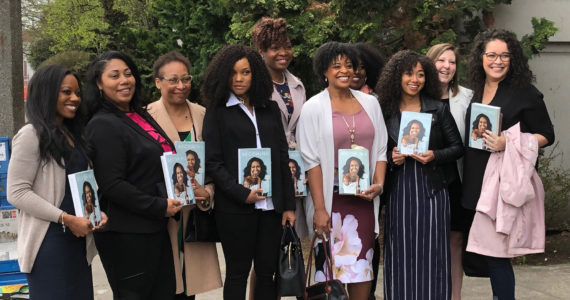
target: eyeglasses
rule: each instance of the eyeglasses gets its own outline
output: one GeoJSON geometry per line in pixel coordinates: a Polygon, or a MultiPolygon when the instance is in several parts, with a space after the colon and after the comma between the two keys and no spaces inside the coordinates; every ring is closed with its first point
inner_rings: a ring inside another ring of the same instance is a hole
{"type": "Polygon", "coordinates": [[[488,52],[483,54],[486,58],[493,62],[499,57],[502,62],[509,62],[510,60],[510,53],[506,52],[505,53],[497,54],[493,52],[488,52]]]}
{"type": "Polygon", "coordinates": [[[183,83],[185,85],[190,84],[192,80],[192,76],[191,75],[187,75],[179,78],[177,77],[170,77],[172,78],[164,77],[160,76],[159,78],[163,80],[165,80],[171,85],[176,85],[180,82],[179,81],[183,83]]]}

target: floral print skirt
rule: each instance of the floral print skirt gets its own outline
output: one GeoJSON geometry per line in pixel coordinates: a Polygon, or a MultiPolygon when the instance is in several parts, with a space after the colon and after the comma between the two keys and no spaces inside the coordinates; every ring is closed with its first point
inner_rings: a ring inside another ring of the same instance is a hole
{"type": "MultiPolygon", "coordinates": [[[[339,280],[343,283],[353,283],[371,281],[373,278],[372,263],[372,259],[374,252],[375,225],[374,208],[373,202],[365,200],[355,196],[345,195],[340,195],[335,191],[333,195],[332,210],[332,227],[331,238],[327,244],[330,244],[333,274],[335,279],[339,280]]],[[[316,246],[315,253],[315,263],[316,267],[315,280],[319,282],[325,281],[327,272],[325,265],[325,258],[321,242],[316,246]]]]}

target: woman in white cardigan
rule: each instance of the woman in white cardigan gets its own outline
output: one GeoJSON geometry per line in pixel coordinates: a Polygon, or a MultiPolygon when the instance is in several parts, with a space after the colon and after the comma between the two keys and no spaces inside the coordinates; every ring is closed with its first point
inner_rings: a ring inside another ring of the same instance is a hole
{"type": "MultiPolygon", "coordinates": [[[[465,116],[467,108],[473,95],[473,91],[458,85],[457,63],[459,59],[457,48],[449,42],[432,46],[425,55],[434,61],[437,70],[442,92],[441,100],[448,103],[452,114],[462,139],[464,142],[465,134],[465,116]]],[[[452,300],[461,300],[461,291],[463,274],[462,257],[463,238],[464,234],[469,228],[465,221],[465,214],[464,209],[461,204],[461,180],[463,172],[463,163],[462,158],[457,160],[457,167],[459,175],[455,181],[448,186],[450,194],[451,218],[450,244],[451,258],[452,286],[452,300]]]]}
{"type": "MultiPolygon", "coordinates": [[[[348,292],[351,300],[368,298],[372,276],[373,241],[378,230],[378,222],[379,196],[382,192],[386,167],[386,153],[387,133],[379,104],[374,97],[351,89],[349,87],[358,60],[355,52],[349,45],[334,42],[323,44],[317,51],[313,63],[314,70],[325,89],[305,103],[299,119],[296,136],[308,173],[310,192],[305,203],[308,225],[318,234],[322,233],[331,234],[330,241],[335,242],[331,247],[334,264],[334,277],[348,284],[348,292]],[[354,196],[338,194],[338,186],[336,154],[338,149],[355,147],[357,144],[369,149],[370,166],[365,166],[371,183],[370,188],[354,196]]],[[[321,264],[317,269],[315,280],[322,281],[324,277],[321,264]]],[[[316,261],[321,260],[318,253],[316,261]]]]}
{"type": "Polygon", "coordinates": [[[79,80],[75,75],[63,67],[51,65],[38,70],[30,81],[26,106],[29,124],[22,127],[13,139],[13,149],[8,171],[7,193],[9,202],[19,209],[18,252],[18,259],[21,272],[26,273],[31,299],[40,299],[49,294],[52,299],[93,299],[93,284],[90,264],[96,252],[91,232],[104,226],[108,218],[102,211],[102,223],[94,229],[88,218],[76,217],[70,189],[66,175],[88,169],[87,144],[83,137],[83,122],[75,117],[81,113],[81,102],[79,80]]]}

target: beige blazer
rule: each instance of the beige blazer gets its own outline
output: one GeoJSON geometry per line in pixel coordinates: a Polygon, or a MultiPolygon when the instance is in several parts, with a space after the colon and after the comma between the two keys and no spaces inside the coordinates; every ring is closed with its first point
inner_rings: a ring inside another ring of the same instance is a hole
{"type": "Polygon", "coordinates": [[[301,109],[306,99],[305,89],[303,83],[296,77],[287,70],[284,73],[287,80],[293,102],[294,108],[293,113],[290,120],[288,122],[288,111],[286,105],[278,91],[274,88],[270,99],[276,102],[281,112],[281,118],[288,144],[290,148],[295,142],[295,130],[298,119],[301,113],[301,109]]]}
{"type": "MultiPolygon", "coordinates": [[[[168,230],[172,246],[176,279],[176,293],[179,294],[184,292],[183,280],[185,280],[187,291],[187,295],[193,295],[206,292],[210,290],[222,287],[222,282],[217,252],[215,243],[184,243],[184,255],[183,260],[185,272],[185,278],[183,278],[178,246],[178,231],[180,227],[180,222],[171,217],[168,222],[168,230]]],[[[149,113],[161,127],[172,141],[180,141],[179,136],[174,124],[168,114],[162,99],[162,98],[146,106],[149,113]]],[[[202,126],[205,113],[205,108],[197,104],[192,103],[187,100],[194,126],[196,134],[193,133],[192,139],[196,141],[202,141],[202,126]]],[[[188,218],[190,207],[185,207],[181,212],[181,216],[184,237],[188,218]]],[[[211,199],[214,200],[214,188],[213,184],[209,184],[204,187],[209,194],[211,199]]]]}
{"type": "MultiPolygon", "coordinates": [[[[31,272],[35,259],[51,222],[58,222],[62,211],[59,207],[64,197],[66,181],[65,169],[60,167],[53,159],[45,163],[40,160],[39,140],[35,129],[30,123],[20,129],[13,139],[13,149],[8,169],[7,184],[7,200],[15,207],[19,209],[19,224],[17,245],[18,251],[18,260],[21,272],[27,273],[31,272]]],[[[88,234],[86,238],[86,259],[89,265],[97,253],[92,234],[88,234]]]]}

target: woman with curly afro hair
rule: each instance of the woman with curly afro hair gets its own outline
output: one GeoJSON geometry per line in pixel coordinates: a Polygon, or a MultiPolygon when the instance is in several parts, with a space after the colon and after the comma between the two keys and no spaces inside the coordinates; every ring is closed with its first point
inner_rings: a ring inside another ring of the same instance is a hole
{"type": "Polygon", "coordinates": [[[206,147],[206,173],[214,179],[216,197],[215,216],[226,263],[226,277],[224,285],[224,299],[245,299],[247,278],[253,261],[257,279],[254,294],[256,299],[277,299],[276,285],[273,278],[276,270],[282,227],[288,220],[293,226],[295,219],[295,199],[288,162],[288,148],[277,104],[270,100],[272,89],[269,73],[260,55],[249,47],[238,45],[230,45],[219,50],[210,63],[206,71],[202,88],[202,95],[208,106],[204,121],[203,136],[206,147]],[[238,148],[261,148],[271,148],[271,171],[272,197],[264,197],[262,188],[248,188],[238,182],[238,148]]]}
{"type": "Polygon", "coordinates": [[[451,293],[449,235],[449,199],[447,184],[459,176],[455,164],[457,159],[462,155],[463,149],[460,135],[447,105],[440,101],[441,91],[436,69],[432,61],[425,56],[409,50],[404,50],[395,54],[383,68],[376,90],[385,116],[388,133],[388,170],[386,188],[383,200],[387,202],[385,227],[384,280],[384,299],[450,299],[451,293]],[[433,115],[429,139],[429,150],[425,153],[408,155],[400,154],[397,146],[401,115],[403,111],[421,112],[433,115]]]}
{"type": "MultiPolygon", "coordinates": [[[[499,29],[490,29],[476,35],[469,63],[471,81],[474,89],[473,103],[481,103],[500,107],[502,115],[500,129],[509,130],[513,125],[520,124],[520,132],[531,133],[536,137],[538,147],[544,147],[553,143],[555,137],[553,127],[544,102],[542,93],[532,85],[533,75],[528,64],[528,59],[524,56],[521,45],[512,32],[499,29]]],[[[495,239],[496,232],[481,232],[482,227],[477,227],[478,213],[470,229],[467,251],[486,255],[491,283],[494,296],[501,300],[515,300],[515,279],[510,260],[514,255],[508,251],[508,244],[505,240],[506,235],[502,234],[495,239]],[[475,238],[480,231],[482,239],[475,238]]],[[[482,194],[483,180],[491,152],[466,147],[464,161],[462,205],[470,210],[472,217],[482,194]]],[[[483,135],[483,139],[488,148],[496,152],[505,151],[507,142],[504,133],[497,135],[487,129],[483,135]]],[[[470,127],[468,126],[465,134],[467,140],[470,136],[470,127]]],[[[466,115],[471,116],[471,107],[469,107],[466,115]]],[[[544,233],[544,224],[541,230],[537,231],[544,233]]],[[[535,224],[545,223],[539,221],[535,224]]],[[[465,124],[470,124],[468,119],[465,124]]]]}

